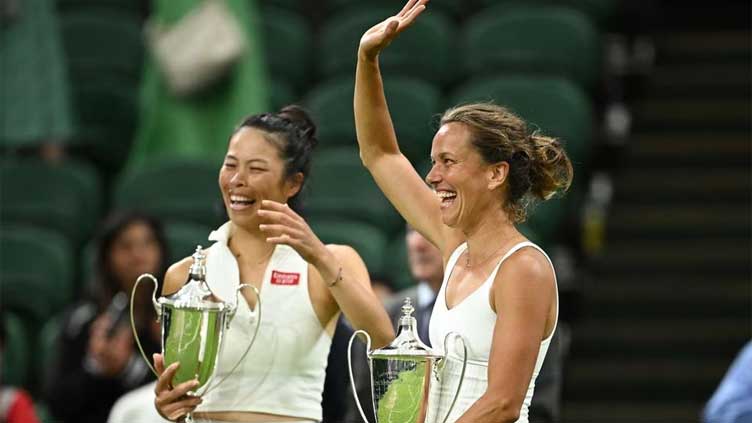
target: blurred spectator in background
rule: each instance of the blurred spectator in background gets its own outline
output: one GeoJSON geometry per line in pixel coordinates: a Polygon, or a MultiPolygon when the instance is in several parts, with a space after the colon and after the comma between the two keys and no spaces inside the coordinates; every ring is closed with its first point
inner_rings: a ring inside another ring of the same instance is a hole
{"type": "MultiPolygon", "coordinates": [[[[159,221],[147,215],[136,212],[115,213],[105,221],[98,239],[94,275],[90,296],[72,309],[64,319],[58,343],[57,356],[47,376],[45,394],[52,416],[67,423],[101,423],[105,421],[114,402],[123,394],[154,379],[135,344],[129,323],[129,302],[131,289],[139,275],[150,272],[161,281],[168,256],[166,239],[159,221]]],[[[155,321],[151,300],[152,289],[141,287],[135,299],[134,317],[147,355],[159,351],[159,326],[155,321]]]]}
{"type": "MultiPolygon", "coordinates": [[[[242,117],[267,109],[267,82],[264,59],[265,55],[261,48],[260,36],[261,18],[254,0],[229,0],[221,2],[205,2],[201,0],[154,0],[149,25],[153,27],[158,26],[168,31],[186,23],[185,19],[197,15],[203,15],[209,3],[223,8],[225,21],[222,29],[235,28],[242,32],[245,46],[239,58],[224,72],[200,90],[182,95],[172,92],[168,85],[166,73],[155,58],[155,37],[148,44],[152,54],[147,55],[141,89],[139,126],[129,161],[129,166],[140,165],[148,158],[162,154],[207,158],[222,161],[226,148],[226,140],[231,136],[231,130],[242,117]]],[[[215,37],[217,21],[213,19],[199,20],[193,22],[195,30],[188,29],[187,33],[197,33],[200,25],[209,25],[202,34],[206,37],[215,37]]],[[[192,50],[190,45],[173,47],[182,51],[172,51],[175,57],[184,56],[192,50]]],[[[210,62],[215,59],[208,54],[202,54],[194,59],[200,61],[203,56],[210,62]]],[[[221,43],[221,35],[211,39],[216,43],[221,43]]]]}
{"type": "Polygon", "coordinates": [[[752,341],[749,341],[737,356],[715,392],[704,409],[703,418],[704,423],[752,423],[752,341]]]}
{"type": "MultiPolygon", "coordinates": [[[[38,423],[39,421],[35,412],[32,400],[28,394],[23,390],[15,387],[5,386],[2,385],[2,376],[0,373],[0,422],[7,423],[38,423]]],[[[3,358],[3,354],[6,338],[5,320],[0,314],[0,363],[3,358]]]]}
{"type": "Polygon", "coordinates": [[[0,5],[0,63],[2,67],[0,74],[0,146],[14,148],[41,147],[42,154],[50,159],[58,159],[63,151],[61,142],[71,136],[73,130],[68,77],[58,22],[55,10],[55,2],[47,0],[1,0],[0,5]]]}

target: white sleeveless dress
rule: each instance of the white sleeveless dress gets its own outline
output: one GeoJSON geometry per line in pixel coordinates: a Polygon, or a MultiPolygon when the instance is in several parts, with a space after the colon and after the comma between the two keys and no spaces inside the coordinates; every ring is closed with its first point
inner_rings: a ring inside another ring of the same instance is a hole
{"type": "MultiPolygon", "coordinates": [[[[279,244],[275,249],[264,274],[260,291],[261,299],[261,326],[254,344],[237,369],[224,382],[210,389],[196,412],[233,411],[267,413],[317,421],[322,419],[322,394],[331,339],[319,321],[311,302],[308,287],[308,263],[291,247],[279,244]]],[[[213,292],[224,301],[235,302],[235,290],[240,282],[237,261],[227,246],[231,222],[211,233],[209,240],[217,241],[207,251],[207,282],[213,292]]],[[[223,379],[245,351],[255,328],[258,311],[252,310],[241,295],[236,314],[224,339],[213,384],[223,379]]]]}
{"type": "MultiPolygon", "coordinates": [[[[489,301],[490,290],[499,268],[507,258],[522,248],[529,247],[536,249],[545,255],[553,270],[553,265],[550,259],[540,247],[527,241],[515,245],[502,257],[491,274],[479,288],[452,309],[448,309],[446,302],[446,290],[447,282],[458,259],[467,247],[466,243],[459,246],[452,254],[447,264],[443,282],[433,309],[429,330],[432,346],[445,354],[444,343],[446,335],[453,332],[459,334],[467,346],[468,364],[457,401],[451,411],[448,423],[455,422],[486,392],[488,380],[487,375],[489,358],[497,315],[491,308],[489,301]]],[[[441,423],[446,415],[456,392],[461,371],[462,352],[460,343],[452,339],[448,344],[448,352],[449,358],[441,376],[442,382],[433,384],[429,396],[428,409],[426,423],[441,423]]],[[[541,342],[534,370],[516,423],[528,423],[528,412],[535,386],[535,382],[543,363],[556,327],[555,325],[549,337],[541,342]]],[[[556,297],[558,322],[558,292],[556,297]]]]}

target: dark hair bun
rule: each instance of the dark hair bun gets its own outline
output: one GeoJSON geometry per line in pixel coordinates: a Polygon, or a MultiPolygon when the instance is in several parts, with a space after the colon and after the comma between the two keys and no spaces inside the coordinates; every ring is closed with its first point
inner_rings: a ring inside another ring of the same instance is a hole
{"type": "Polygon", "coordinates": [[[316,136],[316,126],[307,111],[300,106],[294,104],[283,107],[278,113],[279,116],[290,121],[300,132],[301,137],[309,143],[311,148],[315,147],[318,143],[316,136]]]}

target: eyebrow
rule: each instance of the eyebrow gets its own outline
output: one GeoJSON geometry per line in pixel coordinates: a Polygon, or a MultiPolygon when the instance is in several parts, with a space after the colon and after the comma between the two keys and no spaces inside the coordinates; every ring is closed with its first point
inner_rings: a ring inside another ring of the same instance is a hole
{"type": "MultiPolygon", "coordinates": [[[[268,164],[268,162],[264,159],[258,158],[255,158],[247,160],[247,162],[259,162],[263,164],[268,164]]],[[[225,159],[231,159],[236,161],[240,161],[238,158],[233,155],[229,154],[227,155],[226,155],[225,159]]]]}
{"type": "Polygon", "coordinates": [[[431,156],[432,159],[436,160],[437,159],[447,158],[447,157],[451,158],[452,156],[452,154],[448,152],[441,152],[437,154],[435,159],[433,158],[435,157],[431,156]]]}

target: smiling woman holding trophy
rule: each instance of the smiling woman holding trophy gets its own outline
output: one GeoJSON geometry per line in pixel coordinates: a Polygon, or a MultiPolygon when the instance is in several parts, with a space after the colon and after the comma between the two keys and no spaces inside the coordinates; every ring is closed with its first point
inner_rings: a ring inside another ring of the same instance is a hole
{"type": "MultiPolygon", "coordinates": [[[[425,9],[427,0],[410,0],[398,14],[379,23],[365,33],[360,41],[355,82],[354,112],[361,159],[385,194],[409,224],[441,250],[445,266],[444,279],[433,310],[429,330],[431,343],[441,356],[451,357],[457,352],[442,346],[448,334],[458,332],[467,348],[467,367],[447,365],[443,367],[442,383],[430,384],[425,423],[527,422],[527,410],[532,397],[536,378],[546,355],[558,319],[558,300],[555,275],[551,261],[541,248],[529,242],[514,226],[525,220],[527,203],[547,199],[568,188],[572,177],[572,165],[558,140],[530,131],[524,121],[503,107],[484,103],[462,105],[446,110],[431,147],[432,167],[424,183],[400,150],[389,114],[378,63],[379,53],[400,33],[408,28],[425,9]],[[454,395],[463,371],[464,379],[455,404],[454,395]]],[[[415,421],[423,423],[422,415],[415,421]]]]}
{"type": "Polygon", "coordinates": [[[171,266],[165,277],[163,295],[171,294],[203,277],[212,295],[222,302],[235,302],[236,292],[240,292],[228,330],[224,334],[212,386],[203,396],[195,396],[199,381],[189,380],[172,386],[173,378],[179,371],[178,363],[169,364],[169,339],[165,356],[154,355],[154,364],[160,376],[156,388],[155,404],[160,414],[171,420],[181,419],[190,413],[197,422],[314,422],[322,419],[321,399],[331,338],[339,312],[343,311],[353,325],[375,334],[376,344],[385,345],[395,336],[388,316],[370,288],[368,273],[362,260],[351,247],[338,245],[324,245],[294,210],[294,204],[308,176],[312,150],[316,143],[314,124],[303,110],[290,105],[277,113],[265,113],[249,117],[240,124],[230,139],[226,156],[219,172],[219,186],[230,221],[210,234],[209,239],[215,242],[211,247],[171,266]],[[260,294],[260,308],[250,290],[238,290],[242,284],[251,284],[260,294]],[[259,319],[260,328],[249,353],[244,356],[259,319]]]}

